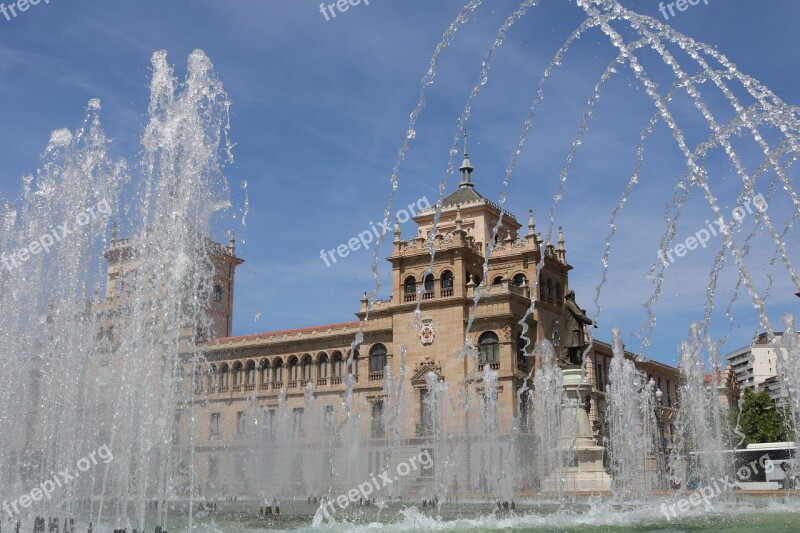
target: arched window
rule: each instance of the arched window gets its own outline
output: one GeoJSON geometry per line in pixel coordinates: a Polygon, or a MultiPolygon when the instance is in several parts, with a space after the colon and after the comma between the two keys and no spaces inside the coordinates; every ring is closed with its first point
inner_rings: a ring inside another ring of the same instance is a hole
{"type": "Polygon", "coordinates": [[[431,274],[427,274],[424,279],[424,293],[423,297],[426,299],[432,298],[434,294],[434,276],[431,274]]]}
{"type": "MultiPolygon", "coordinates": [[[[349,373],[355,376],[358,376],[360,363],[360,354],[358,350],[356,350],[353,356],[351,364],[349,373]]],[[[348,359],[350,357],[348,354],[348,359]]]]}
{"type": "Polygon", "coordinates": [[[280,386],[282,386],[284,381],[284,373],[283,362],[281,358],[278,358],[273,361],[273,366],[274,382],[280,386]]]}
{"type": "Polygon", "coordinates": [[[241,362],[237,362],[234,366],[233,377],[233,385],[236,386],[242,385],[243,379],[243,366],[241,362]]]}
{"type": "Polygon", "coordinates": [[[203,369],[199,366],[195,366],[194,371],[194,387],[195,391],[202,391],[203,387],[203,369]]]}
{"type": "Polygon", "coordinates": [[[260,381],[261,385],[267,384],[271,381],[269,361],[266,359],[262,359],[259,364],[260,377],[260,381]]]}
{"type": "Polygon", "coordinates": [[[296,356],[292,356],[288,364],[289,381],[294,382],[299,379],[298,370],[298,360],[296,356]]]}
{"type": "Polygon", "coordinates": [[[337,378],[341,378],[343,375],[343,371],[344,363],[342,353],[338,351],[333,353],[332,360],[332,377],[337,378]]]}
{"type": "Polygon", "coordinates": [[[501,285],[503,280],[503,276],[497,276],[493,279],[492,284],[493,285],[501,285]]]}
{"type": "Polygon", "coordinates": [[[380,343],[373,346],[370,350],[369,359],[370,373],[383,373],[387,360],[387,351],[386,346],[380,343]]]}
{"type": "Polygon", "coordinates": [[[323,352],[318,355],[318,376],[319,380],[323,380],[327,379],[328,375],[329,367],[329,359],[326,353],[323,352]]]}
{"type": "Polygon", "coordinates": [[[217,302],[223,301],[222,300],[222,289],[220,285],[215,285],[214,287],[213,296],[213,300],[217,302]]]}
{"type": "Polygon", "coordinates": [[[525,275],[521,273],[514,275],[512,284],[518,287],[522,287],[527,285],[527,279],[525,275]]]}
{"type": "Polygon", "coordinates": [[[563,289],[561,283],[556,283],[556,303],[560,308],[563,304],[563,289]]]}
{"type": "Polygon", "coordinates": [[[552,304],[554,303],[553,294],[553,287],[552,280],[548,279],[547,281],[546,288],[546,300],[548,304],[552,304]]]}
{"type": "Polygon", "coordinates": [[[405,281],[404,286],[405,301],[411,301],[415,300],[416,296],[416,280],[413,276],[409,276],[405,281]]]}
{"type": "Polygon", "coordinates": [[[220,368],[218,382],[221,392],[228,389],[229,384],[229,368],[227,363],[223,363],[220,368]]]}
{"type": "Polygon", "coordinates": [[[479,339],[480,363],[494,363],[499,361],[499,339],[497,335],[490,331],[482,334],[479,339]]]}
{"type": "Polygon", "coordinates": [[[207,379],[208,386],[211,391],[217,386],[218,382],[218,378],[216,365],[211,364],[209,367],[207,379]]]}
{"type": "Polygon", "coordinates": [[[311,380],[313,361],[311,355],[306,354],[303,359],[303,372],[302,379],[305,381],[309,381],[311,380]]]}
{"type": "Polygon", "coordinates": [[[256,367],[254,361],[251,360],[247,362],[246,369],[246,379],[245,384],[250,386],[255,385],[256,379],[256,367]]]}
{"type": "Polygon", "coordinates": [[[452,272],[448,270],[441,273],[441,296],[452,296],[453,289],[454,285],[454,276],[452,272]]]}

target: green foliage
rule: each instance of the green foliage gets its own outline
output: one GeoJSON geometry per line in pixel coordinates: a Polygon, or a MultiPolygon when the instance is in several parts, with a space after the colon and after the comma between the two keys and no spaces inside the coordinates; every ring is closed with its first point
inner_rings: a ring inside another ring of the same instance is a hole
{"type": "Polygon", "coordinates": [[[756,392],[746,389],[744,393],[744,399],[740,421],[741,431],[747,436],[743,445],[771,442],[780,442],[788,440],[789,433],[784,416],[777,408],[766,392],[756,392]]]}

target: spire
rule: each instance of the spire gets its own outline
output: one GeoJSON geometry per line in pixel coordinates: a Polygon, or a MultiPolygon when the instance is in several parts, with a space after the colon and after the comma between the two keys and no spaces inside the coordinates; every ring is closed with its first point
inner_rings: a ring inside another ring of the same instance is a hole
{"type": "Polygon", "coordinates": [[[461,178],[460,187],[473,187],[474,185],[472,181],[472,173],[474,169],[469,159],[467,144],[467,138],[468,136],[465,130],[464,137],[464,158],[462,164],[460,168],[461,174],[461,178]]]}
{"type": "Polygon", "coordinates": [[[529,209],[528,234],[528,236],[535,236],[535,225],[534,218],[533,209],[529,209]]]}
{"type": "Polygon", "coordinates": [[[559,233],[558,240],[559,248],[560,250],[564,250],[564,246],[565,242],[563,232],[563,227],[559,227],[559,233]]]}
{"type": "Polygon", "coordinates": [[[235,255],[235,245],[236,243],[235,234],[234,230],[230,230],[229,233],[229,243],[228,250],[231,255],[235,255]]]}
{"type": "Polygon", "coordinates": [[[396,215],[395,219],[394,232],[394,242],[398,244],[401,240],[401,231],[399,221],[399,219],[396,215]]]}

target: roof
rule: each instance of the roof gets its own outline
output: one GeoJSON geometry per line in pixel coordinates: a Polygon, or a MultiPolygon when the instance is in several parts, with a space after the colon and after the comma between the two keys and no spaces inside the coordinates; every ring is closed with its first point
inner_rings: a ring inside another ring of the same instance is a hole
{"type": "Polygon", "coordinates": [[[240,341],[264,339],[290,334],[307,333],[315,331],[324,331],[354,327],[358,326],[360,322],[356,321],[354,322],[348,322],[301,328],[277,331],[223,338],[212,339],[206,344],[217,344],[240,341]]]}
{"type": "Polygon", "coordinates": [[[480,200],[486,200],[481,194],[477,192],[473,186],[469,185],[462,185],[443,200],[443,206],[445,207],[454,206],[460,204],[465,204],[480,200]]]}

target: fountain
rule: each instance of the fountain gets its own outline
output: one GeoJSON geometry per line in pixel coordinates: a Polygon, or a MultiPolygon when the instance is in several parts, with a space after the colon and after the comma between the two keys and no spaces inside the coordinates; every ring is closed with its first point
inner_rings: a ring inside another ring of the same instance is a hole
{"type": "MultiPolygon", "coordinates": [[[[542,276],[549,268],[569,270],[562,236],[553,244],[556,213],[604,86],[625,67],[640,83],[656,111],[642,132],[634,170],[610,218],[593,318],[599,318],[618,214],[642,178],[644,148],[657,123],[666,124],[687,164],[668,210],[660,250],[669,251],[691,191],[700,191],[717,221],[723,218],[707,162],[719,149],[741,180],[736,207],[757,196],[760,176],[775,173],[765,198],[786,192],[794,211],[781,230],[765,211],[755,215],[796,289],[800,284],[785,239],[800,211],[800,201],[788,173],[798,154],[798,112],[713,48],[683,36],[661,22],[626,9],[615,0],[576,0],[587,17],[555,54],[539,84],[503,178],[498,203],[483,203],[496,217],[474,229],[472,165],[465,145],[458,202],[446,206],[445,190],[472,109],[510,29],[541,2],[526,0],[501,25],[459,120],[436,207],[423,213],[425,234],[406,242],[395,227],[394,253],[423,250],[421,278],[396,289],[403,302],[377,300],[382,284],[377,266],[385,231],[373,251],[374,289],[364,296],[358,322],[292,335],[335,339],[335,352],[318,354],[315,373],[310,353],[284,359],[264,356],[257,365],[227,366],[226,352],[289,343],[288,333],[235,341],[220,319],[218,276],[239,264],[233,237],[227,246],[210,241],[231,201],[223,167],[231,158],[228,136],[229,99],[204,52],[191,53],[186,80],[178,81],[163,52],[154,53],[149,116],[142,139],[141,181],[133,179],[127,162],[111,158],[100,121],[101,103],[92,99],[79,129],[53,131],[36,175],[23,177],[20,199],[3,207],[0,334],[3,338],[0,389],[0,492],[7,501],[0,527],[42,530],[67,521],[70,530],[176,530],[276,529],[329,523],[357,529],[374,521],[462,529],[488,527],[648,527],[661,519],[658,505],[680,505],[683,497],[736,470],[726,410],[716,393],[722,372],[719,350],[726,339],[713,340],[710,331],[718,277],[730,256],[740,277],[729,307],[745,287],[776,354],[788,395],[788,418],[795,429],[800,423],[800,342],[793,317],[786,316],[780,341],[765,311],[769,293],[760,292],[746,261],[756,229],[739,245],[731,228],[719,226],[723,244],[710,271],[706,307],[680,349],[677,408],[648,374],[655,368],[645,358],[656,323],[655,311],[667,265],[655,260],[648,274],[653,283],[638,357],[626,351],[616,328],[610,348],[590,337],[576,346],[577,368],[560,368],[556,351],[565,335],[558,306],[542,276]],[[594,88],[559,179],[544,235],[537,233],[531,212],[527,234],[504,206],[509,184],[551,79],[577,39],[596,29],[619,51],[594,88]],[[692,147],[669,104],[684,92],[713,133],[692,147]],[[76,464],[82,475],[50,492],[33,513],[20,499],[53,473],[76,464]],[[474,257],[458,286],[431,277],[450,246],[474,257]],[[521,249],[533,266],[529,277],[489,279],[496,260],[521,249]],[[504,338],[476,334],[493,319],[484,309],[507,296],[515,328],[496,328],[504,338]],[[224,438],[215,406],[231,400],[222,393],[241,394],[233,444],[224,438]],[[656,52],[676,82],[661,94],[638,52],[656,52]],[[461,297],[463,315],[455,327],[428,305],[438,287],[441,298],[461,297]],[[749,173],[730,138],[749,133],[765,160],[749,173]],[[720,91],[733,110],[733,118],[724,125],[700,91],[709,85],[720,91]],[[395,354],[387,354],[387,309],[396,303],[405,307],[391,327],[395,354]],[[453,353],[442,353],[434,328],[459,345],[453,353]],[[595,354],[613,351],[606,381],[595,354]],[[419,345],[429,347],[433,356],[409,362],[419,345]],[[682,67],[675,50],[689,57],[697,72],[682,67]],[[233,470],[235,484],[219,473],[233,470]]],[[[432,58],[392,174],[383,227],[388,227],[400,174],[441,55],[484,2],[471,0],[449,27],[432,58]]],[[[693,527],[710,515],[724,521],[744,508],[757,523],[771,524],[760,500],[715,493],[720,510],[682,516],[693,527]]],[[[794,499],[774,495],[779,516],[789,516],[794,499]]]]}

